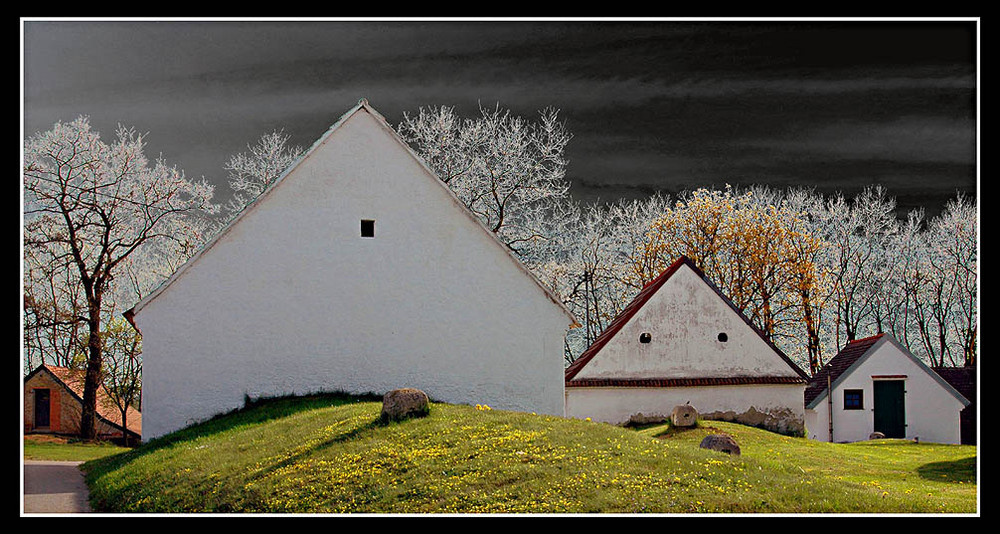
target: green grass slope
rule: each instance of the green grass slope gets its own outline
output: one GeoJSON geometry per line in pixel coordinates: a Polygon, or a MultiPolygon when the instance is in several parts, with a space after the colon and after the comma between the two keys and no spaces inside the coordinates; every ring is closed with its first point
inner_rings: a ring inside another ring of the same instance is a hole
{"type": "Polygon", "coordinates": [[[103,442],[90,443],[63,437],[40,434],[23,436],[23,460],[30,460],[85,461],[121,453],[130,449],[103,442]]]}
{"type": "Polygon", "coordinates": [[[274,400],[188,428],[133,450],[85,464],[93,509],[103,512],[448,513],[976,513],[976,447],[918,444],[902,441],[832,444],[780,436],[756,428],[705,420],[695,429],[677,432],[665,426],[634,430],[579,420],[434,403],[428,416],[395,423],[379,424],[380,402],[333,396],[274,400]],[[736,437],[743,454],[737,458],[697,447],[704,435],[723,432],[736,437]]]}

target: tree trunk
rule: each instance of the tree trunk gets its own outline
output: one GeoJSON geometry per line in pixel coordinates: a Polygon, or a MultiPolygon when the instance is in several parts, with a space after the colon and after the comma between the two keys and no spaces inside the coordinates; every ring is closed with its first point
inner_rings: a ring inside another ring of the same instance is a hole
{"type": "Polygon", "coordinates": [[[129,433],[127,427],[127,404],[125,409],[121,410],[121,419],[122,433],[123,443],[125,447],[129,447],[129,433]]]}
{"type": "Polygon", "coordinates": [[[96,440],[96,407],[97,393],[101,383],[102,357],[102,344],[100,334],[100,310],[101,302],[99,297],[92,300],[88,322],[89,335],[88,344],[88,358],[81,416],[80,430],[81,438],[85,440],[96,440]]]}

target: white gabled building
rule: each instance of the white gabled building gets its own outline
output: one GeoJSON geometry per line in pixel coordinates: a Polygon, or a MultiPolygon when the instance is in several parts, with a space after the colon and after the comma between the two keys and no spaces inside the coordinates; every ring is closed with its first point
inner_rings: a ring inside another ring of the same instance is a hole
{"type": "Polygon", "coordinates": [[[582,355],[566,369],[566,416],[620,424],[668,418],[676,405],[691,404],[702,418],[731,420],[789,434],[803,434],[803,393],[808,376],[766,338],[690,260],[682,257],[647,285],[582,355]]]}
{"type": "Polygon", "coordinates": [[[128,314],[143,336],[144,374],[143,439],[150,439],[243,405],[247,398],[330,391],[380,394],[399,387],[420,388],[434,400],[563,415],[564,337],[574,318],[420,160],[364,99],[336,122],[296,163],[217,236],[128,314]]]}
{"type": "Polygon", "coordinates": [[[809,438],[822,441],[847,442],[867,440],[876,431],[888,438],[904,438],[936,443],[961,444],[960,413],[970,402],[939,375],[918,359],[889,334],[878,335],[850,342],[813,377],[805,392],[806,423],[809,438]]]}

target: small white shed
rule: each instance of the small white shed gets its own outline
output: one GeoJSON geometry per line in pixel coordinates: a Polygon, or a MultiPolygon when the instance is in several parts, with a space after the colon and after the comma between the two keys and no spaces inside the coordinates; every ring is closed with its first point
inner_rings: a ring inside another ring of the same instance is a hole
{"type": "Polygon", "coordinates": [[[434,400],[563,415],[564,335],[574,319],[560,303],[420,160],[379,113],[363,100],[339,119],[296,163],[217,236],[128,314],[143,335],[144,439],[153,438],[242,405],[247,396],[253,398],[331,391],[381,394],[400,387],[420,388],[434,400]]]}
{"type": "Polygon", "coordinates": [[[703,418],[735,421],[799,436],[804,432],[802,396],[808,376],[766,338],[718,289],[690,259],[682,257],[647,285],[582,355],[568,367],[565,375],[567,416],[619,424],[667,419],[676,405],[691,404],[703,418]]]}
{"type": "Polygon", "coordinates": [[[904,438],[936,443],[957,444],[961,442],[960,412],[969,404],[968,400],[891,336],[885,333],[850,342],[813,377],[804,393],[807,436],[819,441],[848,442],[867,440],[876,431],[888,438],[904,438]]]}

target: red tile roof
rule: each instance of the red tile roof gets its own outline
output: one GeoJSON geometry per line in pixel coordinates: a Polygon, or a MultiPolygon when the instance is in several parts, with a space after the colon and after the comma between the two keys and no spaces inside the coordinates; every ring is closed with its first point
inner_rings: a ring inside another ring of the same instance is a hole
{"type": "Polygon", "coordinates": [[[844,346],[810,381],[805,391],[805,402],[807,406],[820,396],[826,391],[829,377],[829,383],[833,383],[860,358],[869,351],[873,345],[885,335],[881,333],[873,336],[851,341],[844,346]]]}
{"type": "MultiPolygon", "coordinates": [[[[86,371],[44,364],[28,375],[26,379],[43,369],[50,373],[70,390],[82,405],[83,399],[86,371]]],[[[111,425],[121,428],[121,413],[117,405],[108,395],[103,387],[98,390],[96,410],[99,417],[111,425]]],[[[130,406],[127,409],[127,429],[141,437],[141,413],[130,406]]]]}
{"type": "MultiPolygon", "coordinates": [[[[736,312],[751,329],[758,334],[765,343],[795,371],[799,378],[794,378],[795,383],[801,383],[807,381],[809,376],[793,362],[764,335],[718,288],[689,258],[682,256],[650,282],[646,284],[629,305],[622,311],[581,355],[570,365],[565,370],[566,386],[579,386],[582,382],[573,379],[593,358],[651,298],[682,265],[687,265],[732,309],[736,312]]],[[[671,379],[654,379],[658,380],[673,380],[671,379]]]]}

